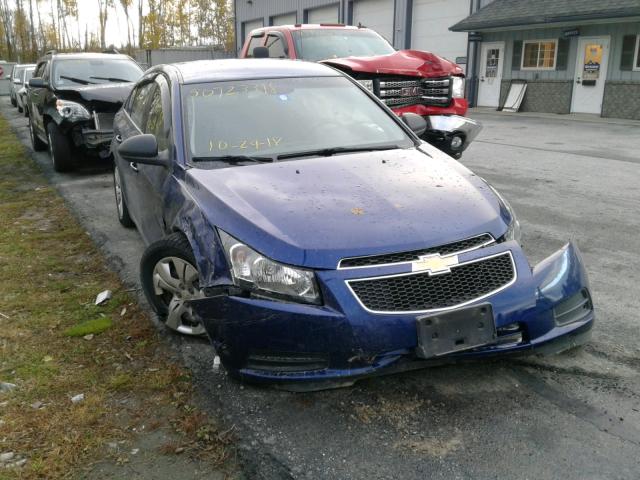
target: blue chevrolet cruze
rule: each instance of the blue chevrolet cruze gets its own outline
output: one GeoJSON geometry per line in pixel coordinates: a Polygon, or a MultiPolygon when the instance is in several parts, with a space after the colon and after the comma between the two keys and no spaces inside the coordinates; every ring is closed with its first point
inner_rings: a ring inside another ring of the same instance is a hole
{"type": "Polygon", "coordinates": [[[112,149],[115,158],[114,187],[119,220],[125,227],[137,227],[147,247],[141,261],[141,284],[150,303],[169,328],[193,336],[207,333],[229,374],[246,380],[275,383],[287,388],[310,389],[350,384],[362,377],[487,356],[560,351],[588,340],[594,319],[588,281],[578,249],[572,242],[532,268],[519,245],[519,224],[508,202],[481,178],[417,137],[426,127],[423,119],[409,114],[399,118],[352,78],[320,64],[273,59],[206,61],[160,66],[147,70],[116,117],[112,149]]]}

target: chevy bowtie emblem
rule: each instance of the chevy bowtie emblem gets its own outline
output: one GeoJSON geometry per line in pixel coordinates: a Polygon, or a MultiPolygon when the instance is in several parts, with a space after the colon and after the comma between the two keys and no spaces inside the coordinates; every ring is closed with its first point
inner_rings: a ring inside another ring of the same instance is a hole
{"type": "Polygon", "coordinates": [[[441,274],[450,272],[452,267],[458,265],[459,261],[457,255],[451,255],[443,257],[439,254],[432,254],[430,255],[420,256],[419,260],[412,262],[412,271],[415,272],[427,271],[431,275],[441,274]]]}

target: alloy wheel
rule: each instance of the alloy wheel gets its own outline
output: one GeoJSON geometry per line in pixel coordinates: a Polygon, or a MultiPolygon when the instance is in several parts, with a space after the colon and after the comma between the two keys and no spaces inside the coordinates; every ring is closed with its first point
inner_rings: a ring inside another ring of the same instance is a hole
{"type": "Polygon", "coordinates": [[[155,293],[167,306],[168,310],[165,323],[168,328],[189,335],[201,335],[205,333],[203,325],[195,319],[192,309],[187,301],[205,297],[199,286],[199,276],[196,268],[184,259],[172,256],[163,258],[156,263],[153,272],[153,284],[155,293]]]}
{"type": "Polygon", "coordinates": [[[120,177],[117,165],[114,169],[114,187],[117,207],[118,215],[121,220],[124,216],[124,212],[123,199],[121,185],[120,177]]]}

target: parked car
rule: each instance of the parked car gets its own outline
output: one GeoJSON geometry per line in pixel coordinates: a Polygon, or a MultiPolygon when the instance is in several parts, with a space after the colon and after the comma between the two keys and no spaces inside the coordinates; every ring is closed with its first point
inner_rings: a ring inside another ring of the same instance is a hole
{"type": "Polygon", "coordinates": [[[9,91],[10,99],[12,106],[16,107],[18,106],[17,99],[17,92],[22,86],[22,73],[25,67],[32,66],[28,64],[15,64],[10,79],[9,87],[9,91]]]}
{"type": "Polygon", "coordinates": [[[465,78],[462,69],[453,62],[430,52],[413,50],[396,51],[387,40],[371,29],[337,24],[298,24],[265,27],[251,31],[240,54],[241,58],[250,58],[256,55],[270,57],[320,61],[353,76],[399,115],[410,112],[423,116],[428,121],[428,127],[422,138],[455,158],[459,158],[481,129],[480,123],[465,117],[468,107],[465,97],[465,78]]]}
{"type": "Polygon", "coordinates": [[[55,171],[63,172],[72,169],[78,160],[86,154],[96,155],[104,159],[110,158],[110,145],[113,134],[113,118],[136,81],[142,76],[142,70],[134,60],[126,55],[106,53],[58,53],[51,51],[39,60],[33,76],[29,82],[28,100],[30,137],[35,151],[48,148],[55,171]]]}
{"type": "Polygon", "coordinates": [[[25,67],[22,72],[20,89],[19,89],[16,94],[18,112],[24,113],[24,117],[28,116],[27,100],[27,96],[28,82],[32,77],[35,69],[35,65],[31,65],[25,67]]]}
{"type": "Polygon", "coordinates": [[[445,362],[500,355],[558,351],[588,340],[594,317],[587,277],[578,248],[571,242],[532,269],[519,243],[520,227],[512,208],[489,184],[459,163],[417,137],[427,127],[423,118],[410,112],[397,117],[355,79],[324,65],[307,62],[219,59],[153,67],[139,81],[114,121],[114,189],[119,222],[128,227],[136,225],[146,245],[140,266],[142,288],[151,305],[169,328],[188,334],[208,334],[225,367],[233,376],[258,382],[277,382],[289,388],[309,389],[348,384],[365,376],[445,362]]]}

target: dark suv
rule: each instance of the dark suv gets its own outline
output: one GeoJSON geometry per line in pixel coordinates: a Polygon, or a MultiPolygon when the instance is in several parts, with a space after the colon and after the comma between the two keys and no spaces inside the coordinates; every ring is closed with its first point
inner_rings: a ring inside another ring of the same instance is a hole
{"type": "Polygon", "coordinates": [[[109,147],[113,136],[113,118],[137,80],[142,76],[142,69],[130,56],[113,53],[81,53],[59,54],[54,51],[48,53],[38,61],[33,77],[29,82],[28,105],[30,134],[33,148],[41,151],[48,147],[55,171],[69,171],[83,154],[90,153],[105,159],[110,157],[109,147]]]}

